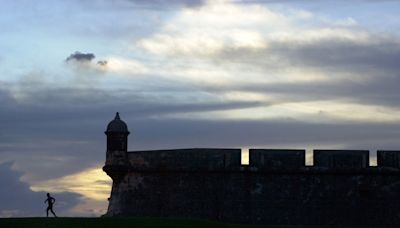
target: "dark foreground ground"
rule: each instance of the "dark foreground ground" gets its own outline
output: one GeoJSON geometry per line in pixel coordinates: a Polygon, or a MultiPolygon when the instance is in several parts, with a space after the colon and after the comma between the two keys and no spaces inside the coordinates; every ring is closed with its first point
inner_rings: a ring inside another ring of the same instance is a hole
{"type": "MultiPolygon", "coordinates": [[[[93,228],[91,227],[110,228],[128,227],[137,228],[186,228],[211,228],[215,227],[222,228],[260,228],[265,227],[270,228],[274,227],[281,228],[292,228],[305,227],[303,226],[258,226],[252,225],[230,224],[216,222],[212,221],[202,220],[174,219],[143,218],[0,218],[0,228],[54,228],[93,228]]],[[[343,226],[321,226],[325,228],[332,227],[345,227],[343,226]]],[[[317,228],[320,226],[306,226],[309,227],[317,228]]]]}
{"type": "Polygon", "coordinates": [[[143,218],[2,218],[0,221],[0,228],[52,228],[93,228],[91,227],[110,228],[128,227],[137,228],[194,228],[210,228],[214,227],[223,228],[259,228],[263,226],[257,226],[233,224],[228,224],[210,221],[202,220],[174,219],[143,218]]]}

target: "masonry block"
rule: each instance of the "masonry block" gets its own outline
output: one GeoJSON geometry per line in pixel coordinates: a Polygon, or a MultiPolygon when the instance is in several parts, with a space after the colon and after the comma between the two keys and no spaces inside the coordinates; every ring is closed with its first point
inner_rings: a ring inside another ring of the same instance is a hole
{"type": "Polygon", "coordinates": [[[182,170],[189,169],[187,170],[210,169],[210,170],[217,169],[224,169],[232,167],[240,167],[241,161],[241,149],[223,149],[204,148],[200,149],[187,149],[165,150],[143,151],[128,152],[128,158],[132,167],[136,168],[155,169],[177,169],[182,170]]]}
{"type": "Polygon", "coordinates": [[[363,150],[314,150],[314,167],[339,168],[365,168],[369,166],[369,151],[363,150]]]}
{"type": "Polygon", "coordinates": [[[400,151],[377,151],[377,163],[379,167],[383,167],[400,168],[400,151]]]}
{"type": "Polygon", "coordinates": [[[287,169],[305,167],[305,150],[301,150],[271,149],[249,149],[249,156],[250,160],[249,165],[252,167],[264,168],[267,169],[272,168],[272,169],[276,168],[287,169]]]}

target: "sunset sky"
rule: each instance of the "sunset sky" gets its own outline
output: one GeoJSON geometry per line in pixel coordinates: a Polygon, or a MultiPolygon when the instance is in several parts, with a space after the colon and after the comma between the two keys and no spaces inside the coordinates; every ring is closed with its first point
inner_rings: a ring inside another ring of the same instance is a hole
{"type": "Polygon", "coordinates": [[[44,0],[3,0],[0,6],[0,217],[45,215],[45,192],[51,192],[57,200],[55,210],[61,216],[98,216],[106,212],[111,180],[101,170],[105,160],[105,127],[118,110],[129,128],[129,150],[202,147],[261,148],[346,149],[366,149],[371,151],[373,164],[376,149],[400,149],[400,1],[389,0],[317,1],[295,0],[80,0],[51,1],[44,0]]]}

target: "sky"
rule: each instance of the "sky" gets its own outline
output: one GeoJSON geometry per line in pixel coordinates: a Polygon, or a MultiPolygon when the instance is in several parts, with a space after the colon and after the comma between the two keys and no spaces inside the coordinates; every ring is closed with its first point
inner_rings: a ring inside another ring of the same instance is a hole
{"type": "Polygon", "coordinates": [[[308,152],[314,149],[361,149],[370,150],[373,165],[377,149],[400,149],[400,2],[388,0],[315,1],[297,0],[102,0],[35,1],[25,0],[3,0],[0,6],[0,217],[44,216],[46,192],[51,192],[57,200],[55,210],[61,216],[98,216],[106,212],[111,180],[101,169],[105,160],[105,127],[118,110],[130,129],[129,150],[206,147],[231,148],[303,148],[308,152]]]}

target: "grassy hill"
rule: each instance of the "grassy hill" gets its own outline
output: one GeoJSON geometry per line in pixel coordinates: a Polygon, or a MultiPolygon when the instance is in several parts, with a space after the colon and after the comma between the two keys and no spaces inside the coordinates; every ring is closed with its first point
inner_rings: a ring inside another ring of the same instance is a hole
{"type": "Polygon", "coordinates": [[[214,227],[223,228],[260,228],[261,226],[230,224],[221,223],[212,221],[202,220],[176,219],[141,218],[4,218],[0,220],[0,227],[3,228],[55,228],[90,228],[94,227],[107,228],[133,227],[138,228],[205,228],[203,227],[210,228],[214,227]]]}

